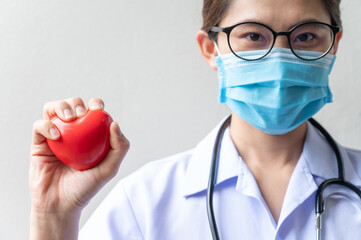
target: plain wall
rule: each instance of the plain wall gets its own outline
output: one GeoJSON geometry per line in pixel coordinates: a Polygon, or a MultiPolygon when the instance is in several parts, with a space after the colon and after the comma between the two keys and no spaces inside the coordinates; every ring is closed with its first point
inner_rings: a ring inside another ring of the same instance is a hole
{"type": "MultiPolygon", "coordinates": [[[[50,0],[0,0],[0,187],[0,239],[28,239],[30,200],[28,189],[29,152],[33,122],[42,117],[42,107],[45,102],[77,96],[87,101],[92,97],[99,97],[105,100],[107,110],[120,124],[123,131],[131,142],[131,149],[116,177],[95,197],[84,211],[81,221],[82,225],[117,181],[146,163],[193,147],[229,112],[225,106],[217,103],[217,76],[215,71],[211,70],[202,58],[194,37],[196,32],[201,26],[201,0],[170,1],[166,0],[138,1],[50,0]]],[[[361,148],[361,26],[361,0],[344,0],[342,6],[344,25],[344,36],[339,48],[338,57],[331,78],[331,88],[334,94],[334,103],[328,105],[316,116],[340,143],[350,147],[361,148]]]]}

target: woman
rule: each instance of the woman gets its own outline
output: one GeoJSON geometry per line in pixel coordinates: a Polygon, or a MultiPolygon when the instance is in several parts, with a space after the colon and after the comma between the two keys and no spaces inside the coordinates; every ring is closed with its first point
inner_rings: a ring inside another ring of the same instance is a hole
{"type": "MultiPolygon", "coordinates": [[[[325,179],[337,177],[335,154],[325,139],[307,120],[333,98],[328,86],[328,78],[342,33],[338,0],[204,0],[203,16],[205,25],[196,35],[202,54],[212,68],[218,70],[220,82],[219,102],[224,102],[232,111],[231,123],[222,137],[213,206],[220,239],[315,239],[315,201],[317,188],[325,179]]],[[[149,164],[120,182],[105,200],[86,224],[80,234],[80,239],[212,239],[206,208],[206,193],[214,143],[220,126],[217,126],[195,149],[149,164]]],[[[46,104],[44,108],[44,118],[34,124],[31,154],[30,185],[32,202],[31,221],[31,239],[77,239],[79,219],[82,209],[101,187],[114,176],[129,147],[129,143],[120,131],[117,123],[112,123],[110,140],[111,148],[105,159],[93,169],[82,172],[73,171],[59,162],[47,146],[45,138],[56,139],[60,136],[48,119],[56,114],[67,122],[83,115],[88,111],[80,98],[75,98],[46,104]]],[[[361,239],[361,213],[358,207],[341,194],[327,200],[327,208],[333,209],[324,213],[322,234],[325,239],[361,239]]],[[[340,147],[345,167],[345,179],[361,188],[361,152],[340,147]]],[[[87,109],[103,109],[104,103],[99,99],[91,99],[87,109]]]]}

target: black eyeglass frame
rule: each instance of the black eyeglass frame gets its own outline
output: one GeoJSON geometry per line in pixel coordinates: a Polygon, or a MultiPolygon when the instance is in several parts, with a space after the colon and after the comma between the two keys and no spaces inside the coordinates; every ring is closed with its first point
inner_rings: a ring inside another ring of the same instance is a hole
{"type": "Polygon", "coordinates": [[[225,28],[214,26],[216,27],[211,27],[204,29],[208,34],[210,39],[216,42],[218,33],[223,32],[227,34],[227,39],[228,45],[233,54],[239,58],[245,60],[249,61],[253,61],[261,59],[265,57],[270,53],[274,46],[277,36],[287,36],[289,46],[294,55],[302,60],[311,61],[317,60],[323,57],[328,54],[334,45],[337,33],[340,33],[341,27],[328,24],[322,22],[312,21],[310,22],[305,22],[292,27],[289,31],[285,32],[277,32],[268,26],[264,24],[257,22],[245,22],[239,23],[225,28]],[[236,27],[245,24],[257,24],[262,26],[268,29],[272,32],[273,36],[273,42],[268,52],[263,56],[256,59],[245,59],[237,55],[233,50],[230,43],[230,35],[232,30],[236,27]],[[296,54],[292,47],[290,37],[294,30],[302,26],[308,24],[319,24],[324,25],[328,27],[332,30],[333,36],[332,43],[329,48],[325,53],[318,57],[314,59],[307,59],[300,56],[296,54]]]}

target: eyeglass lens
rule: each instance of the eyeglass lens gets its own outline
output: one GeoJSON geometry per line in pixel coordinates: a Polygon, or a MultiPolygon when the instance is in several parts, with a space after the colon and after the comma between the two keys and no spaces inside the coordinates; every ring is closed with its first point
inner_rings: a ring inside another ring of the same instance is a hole
{"type": "MultiPolygon", "coordinates": [[[[236,55],[246,60],[253,60],[261,58],[269,52],[273,45],[275,40],[275,36],[271,30],[264,26],[256,23],[245,23],[237,26],[232,30],[229,36],[229,43],[232,50],[236,55]],[[252,55],[245,53],[248,51],[253,51],[256,50],[266,50],[261,52],[260,55],[252,55]]],[[[334,37],[332,29],[327,25],[316,23],[310,23],[301,25],[293,29],[289,37],[290,46],[297,56],[308,60],[316,59],[328,52],[332,46],[334,37]],[[308,54],[304,54],[306,50],[308,54]],[[312,54],[308,53],[312,51],[312,54]]]]}

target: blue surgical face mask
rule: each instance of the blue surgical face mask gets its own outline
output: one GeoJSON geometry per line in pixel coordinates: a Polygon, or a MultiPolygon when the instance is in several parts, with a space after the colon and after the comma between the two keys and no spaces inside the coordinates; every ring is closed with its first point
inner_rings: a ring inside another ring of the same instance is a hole
{"type": "MultiPolygon", "coordinates": [[[[314,61],[307,61],[297,58],[290,49],[274,48],[265,58],[254,61],[246,61],[238,58],[232,53],[216,57],[216,63],[218,68],[219,84],[219,102],[224,103],[236,114],[253,126],[269,134],[276,135],[284,134],[293,130],[306,120],[313,116],[326,104],[332,102],[332,96],[328,84],[329,81],[328,77],[332,68],[335,59],[334,55],[329,54],[322,58],[314,61]]],[[[261,51],[248,51],[241,54],[263,55],[261,51]]],[[[298,51],[303,56],[319,55],[318,53],[298,51]]]]}

